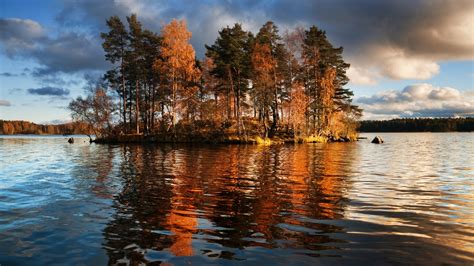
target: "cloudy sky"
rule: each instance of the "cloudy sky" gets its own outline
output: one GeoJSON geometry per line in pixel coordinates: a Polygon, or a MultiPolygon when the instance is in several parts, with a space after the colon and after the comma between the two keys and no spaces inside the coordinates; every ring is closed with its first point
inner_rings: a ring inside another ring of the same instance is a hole
{"type": "Polygon", "coordinates": [[[351,65],[349,72],[351,81],[348,85],[355,93],[355,101],[365,109],[363,119],[385,119],[397,117],[419,117],[474,116],[474,1],[470,0],[357,0],[270,0],[266,1],[248,0],[205,0],[201,1],[185,0],[162,1],[142,0],[76,0],[52,1],[0,0],[0,119],[21,119],[41,123],[71,120],[66,107],[69,101],[83,93],[82,89],[88,80],[101,75],[109,66],[104,59],[99,33],[105,31],[105,20],[112,15],[124,17],[135,12],[147,28],[159,32],[162,25],[174,18],[185,18],[193,34],[192,43],[201,58],[204,53],[204,44],[212,44],[221,28],[239,22],[248,30],[255,32],[268,20],[274,21],[279,27],[281,32],[299,26],[315,25],[327,31],[327,35],[333,44],[344,47],[344,57],[351,65]]]}

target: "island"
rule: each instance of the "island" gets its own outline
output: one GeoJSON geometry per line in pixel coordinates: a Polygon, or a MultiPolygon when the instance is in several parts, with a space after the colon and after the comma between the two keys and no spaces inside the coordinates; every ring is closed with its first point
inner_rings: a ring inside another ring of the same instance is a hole
{"type": "Polygon", "coordinates": [[[349,66],[342,58],[343,48],[333,46],[328,39],[325,32],[312,25],[309,29],[299,28],[281,35],[277,26],[271,20],[264,24],[256,34],[245,30],[238,23],[222,28],[213,44],[205,46],[206,51],[204,60],[197,59],[190,41],[192,34],[188,29],[184,20],[173,20],[158,33],[145,29],[135,14],[127,17],[127,26],[115,15],[106,20],[109,31],[101,34],[106,59],[114,66],[99,80],[89,84],[86,97],[78,97],[69,104],[73,119],[89,125],[98,143],[147,142],[181,142],[258,143],[350,141],[357,139],[357,122],[362,110],[352,103],[353,92],[344,86],[350,81],[345,73],[349,66]]]}

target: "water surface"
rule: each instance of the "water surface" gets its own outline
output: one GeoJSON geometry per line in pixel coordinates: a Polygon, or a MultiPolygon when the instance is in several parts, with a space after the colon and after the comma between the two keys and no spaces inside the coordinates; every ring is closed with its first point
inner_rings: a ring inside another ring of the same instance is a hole
{"type": "Polygon", "coordinates": [[[354,143],[261,146],[243,145],[192,146],[186,145],[90,145],[86,138],[77,138],[74,144],[68,144],[65,137],[5,136],[0,138],[0,264],[87,265],[155,263],[182,264],[266,264],[271,265],[332,264],[474,264],[474,133],[383,133],[386,143],[380,145],[370,144],[367,140],[354,143]]]}

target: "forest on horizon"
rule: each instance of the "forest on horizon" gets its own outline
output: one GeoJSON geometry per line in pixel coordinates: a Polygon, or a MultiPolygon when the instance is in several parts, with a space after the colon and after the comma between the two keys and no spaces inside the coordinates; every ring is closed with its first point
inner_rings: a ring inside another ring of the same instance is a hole
{"type": "Polygon", "coordinates": [[[85,134],[91,134],[92,130],[88,124],[79,122],[75,122],[60,124],[47,124],[49,125],[42,124],[38,124],[27,121],[13,120],[0,120],[0,135],[28,134],[45,135],[62,135],[85,134]]]}
{"type": "Polygon", "coordinates": [[[468,117],[464,118],[403,118],[387,120],[368,120],[360,121],[360,126],[359,131],[362,132],[456,132],[470,132],[474,131],[474,117],[468,117]]]}

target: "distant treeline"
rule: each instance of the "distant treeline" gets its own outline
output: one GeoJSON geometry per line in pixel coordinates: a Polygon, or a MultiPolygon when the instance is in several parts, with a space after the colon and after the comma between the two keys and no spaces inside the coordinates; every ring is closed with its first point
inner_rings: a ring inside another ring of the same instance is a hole
{"type": "Polygon", "coordinates": [[[10,121],[0,120],[0,134],[4,135],[21,134],[90,134],[92,129],[86,124],[77,122],[54,125],[46,125],[36,124],[31,122],[25,121],[10,121]]]}
{"type": "Polygon", "coordinates": [[[368,121],[360,121],[360,132],[448,132],[452,131],[467,132],[474,131],[474,117],[467,118],[416,118],[396,119],[381,121],[368,120],[368,121]]]}

